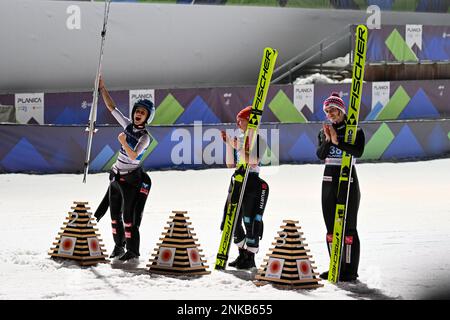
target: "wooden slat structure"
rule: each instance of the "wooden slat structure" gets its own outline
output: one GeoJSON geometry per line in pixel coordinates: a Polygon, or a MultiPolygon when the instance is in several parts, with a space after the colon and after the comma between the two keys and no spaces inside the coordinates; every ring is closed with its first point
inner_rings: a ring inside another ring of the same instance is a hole
{"type": "Polygon", "coordinates": [[[211,272],[207,270],[207,262],[204,258],[202,251],[197,243],[198,239],[194,237],[192,222],[186,222],[189,218],[186,211],[173,211],[168,222],[169,227],[165,227],[159,242],[152,255],[147,266],[150,273],[175,276],[194,276],[210,274],[211,272]]]}
{"type": "Polygon", "coordinates": [[[319,273],[315,272],[316,268],[313,264],[312,257],[303,236],[303,232],[300,232],[301,227],[297,225],[299,221],[289,220],[283,220],[284,225],[280,226],[282,230],[278,232],[273,243],[274,247],[270,249],[255,277],[254,283],[259,286],[270,284],[277,288],[284,289],[311,289],[323,287],[323,284],[319,283],[322,280],[318,277],[319,273]]]}
{"type": "Polygon", "coordinates": [[[109,263],[105,250],[97,228],[95,228],[96,223],[92,213],[88,211],[87,202],[74,201],[75,206],[70,208],[74,210],[68,213],[66,220],[57,236],[53,246],[48,253],[52,258],[73,260],[82,266],[86,266],[95,265],[99,263],[109,263]]]}

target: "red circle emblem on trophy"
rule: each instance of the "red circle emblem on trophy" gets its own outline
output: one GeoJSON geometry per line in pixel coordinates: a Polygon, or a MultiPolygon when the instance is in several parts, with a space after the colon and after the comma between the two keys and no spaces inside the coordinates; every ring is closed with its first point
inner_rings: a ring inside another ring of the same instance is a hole
{"type": "Polygon", "coordinates": [[[275,274],[279,272],[281,267],[281,265],[279,261],[277,260],[273,260],[270,265],[269,267],[270,271],[270,272],[275,274]]]}
{"type": "Polygon", "coordinates": [[[161,259],[165,262],[170,261],[170,260],[172,256],[172,252],[170,250],[166,250],[164,248],[161,254],[161,259]]]}
{"type": "Polygon", "coordinates": [[[308,263],[304,261],[303,260],[300,264],[300,269],[303,274],[308,275],[310,272],[310,267],[309,263],[308,263]]]}
{"type": "Polygon", "coordinates": [[[190,253],[190,257],[192,262],[199,262],[199,255],[197,250],[191,250],[190,253]]]}
{"type": "Polygon", "coordinates": [[[72,249],[73,245],[73,241],[71,239],[67,238],[62,242],[62,248],[66,251],[70,251],[72,249]]]}
{"type": "Polygon", "coordinates": [[[93,239],[89,244],[91,251],[98,251],[99,249],[98,241],[97,239],[93,239]]]}

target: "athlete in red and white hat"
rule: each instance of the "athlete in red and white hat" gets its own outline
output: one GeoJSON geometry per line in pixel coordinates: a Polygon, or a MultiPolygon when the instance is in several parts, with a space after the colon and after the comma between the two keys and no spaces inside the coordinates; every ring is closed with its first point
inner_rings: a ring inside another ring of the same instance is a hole
{"type": "MultiPolygon", "coordinates": [[[[346,126],[346,107],[344,102],[338,93],[334,92],[323,102],[323,108],[327,118],[332,124],[324,124],[318,135],[319,142],[316,154],[318,158],[325,161],[325,166],[322,185],[322,209],[327,231],[327,235],[326,239],[328,246],[329,254],[332,241],[340,172],[343,150],[357,158],[361,157],[364,151],[365,143],[365,138],[363,130],[358,126],[355,144],[352,145],[344,141],[346,126]]],[[[356,170],[353,166],[349,197],[347,207],[347,215],[343,254],[339,281],[355,281],[358,276],[358,269],[360,253],[360,243],[357,230],[357,217],[360,200],[360,190],[356,170]]],[[[320,277],[324,279],[328,279],[328,271],[321,273],[320,277]]]]}

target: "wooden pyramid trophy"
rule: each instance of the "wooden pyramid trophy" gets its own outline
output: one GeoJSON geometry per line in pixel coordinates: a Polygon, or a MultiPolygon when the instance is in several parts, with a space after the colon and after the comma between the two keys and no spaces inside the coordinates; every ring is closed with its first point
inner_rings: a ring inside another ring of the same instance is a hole
{"type": "Polygon", "coordinates": [[[283,220],[284,224],[272,244],[274,247],[270,250],[256,276],[254,282],[258,287],[270,283],[275,287],[282,289],[311,289],[324,286],[318,282],[322,280],[316,276],[320,275],[315,272],[316,267],[312,265],[314,262],[311,255],[308,255],[309,250],[304,238],[302,238],[303,232],[300,232],[301,227],[296,225],[299,221],[287,220],[283,220]]]}
{"type": "Polygon", "coordinates": [[[204,255],[199,253],[203,250],[194,242],[199,240],[194,237],[193,228],[188,226],[192,224],[186,220],[190,217],[186,216],[187,211],[172,211],[173,215],[169,216],[173,221],[168,221],[169,227],[164,227],[165,231],[162,234],[161,243],[157,243],[157,247],[150,260],[148,265],[150,273],[168,275],[189,276],[193,276],[210,274],[211,272],[206,270],[207,266],[207,261],[203,260],[204,255]]]}
{"type": "Polygon", "coordinates": [[[105,254],[106,251],[100,241],[102,241],[97,233],[98,229],[94,228],[96,224],[91,212],[88,212],[87,202],[78,202],[74,201],[75,207],[71,207],[74,212],[69,212],[61,230],[56,238],[56,242],[53,243],[54,247],[50,249],[48,254],[53,258],[60,258],[73,260],[83,266],[95,265],[99,263],[109,263],[105,254]]]}

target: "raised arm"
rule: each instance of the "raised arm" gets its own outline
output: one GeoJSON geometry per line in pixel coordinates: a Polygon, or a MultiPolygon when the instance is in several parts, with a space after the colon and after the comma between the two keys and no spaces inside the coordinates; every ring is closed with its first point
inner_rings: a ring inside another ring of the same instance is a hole
{"type": "Polygon", "coordinates": [[[223,140],[226,145],[226,153],[225,158],[226,164],[228,168],[232,168],[235,167],[234,151],[236,148],[236,142],[237,144],[236,138],[232,139],[231,137],[227,135],[225,131],[221,131],[221,136],[223,140]]]}
{"type": "Polygon", "coordinates": [[[320,160],[324,160],[326,158],[332,144],[327,138],[326,135],[323,130],[321,130],[318,135],[318,146],[316,150],[316,154],[317,156],[320,160]]]}
{"type": "Polygon", "coordinates": [[[106,88],[103,80],[101,76],[100,75],[99,84],[99,90],[102,95],[104,101],[106,105],[110,112],[113,112],[116,108],[116,106],[114,102],[106,88]]]}

